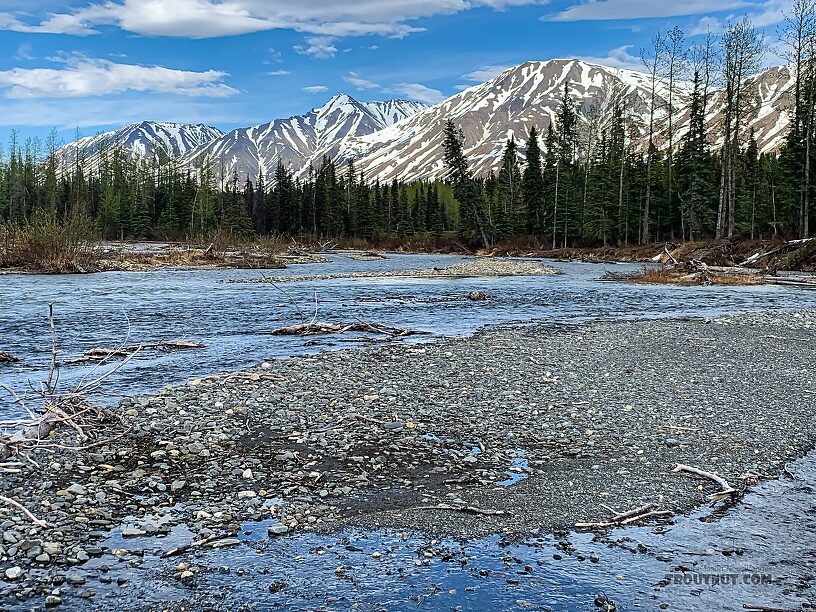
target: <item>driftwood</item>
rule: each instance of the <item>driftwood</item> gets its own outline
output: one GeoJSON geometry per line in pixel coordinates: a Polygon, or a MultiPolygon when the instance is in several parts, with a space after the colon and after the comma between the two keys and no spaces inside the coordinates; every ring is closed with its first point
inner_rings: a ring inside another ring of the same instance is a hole
{"type": "Polygon", "coordinates": [[[754,612],[799,612],[799,609],[780,608],[763,606],[759,605],[743,604],[743,609],[748,610],[754,612]]]}
{"type": "Polygon", "coordinates": [[[815,239],[816,238],[808,238],[806,239],[800,239],[786,242],[781,245],[766,252],[761,251],[752,255],[739,264],[740,267],[750,265],[760,260],[790,248],[799,247],[815,239]]]}
{"type": "Polygon", "coordinates": [[[671,471],[674,473],[679,473],[683,472],[693,474],[712,481],[719,485],[722,491],[708,496],[708,501],[718,501],[724,499],[733,499],[737,492],[724,478],[714,473],[709,472],[693,467],[681,464],[679,464],[671,471]]]}
{"type": "Polygon", "coordinates": [[[618,512],[607,506],[602,507],[615,514],[609,521],[597,522],[582,522],[574,524],[576,528],[595,529],[601,529],[628,525],[652,518],[667,518],[675,516],[672,511],[664,510],[654,510],[655,505],[650,503],[634,509],[624,512],[618,512]]]}
{"type": "Polygon", "coordinates": [[[98,362],[106,360],[113,357],[127,357],[139,352],[146,350],[200,349],[207,347],[204,344],[184,341],[163,341],[161,342],[124,346],[112,349],[104,348],[93,348],[84,352],[82,357],[71,359],[63,361],[67,365],[71,365],[90,362],[98,362]]]}
{"type": "Polygon", "coordinates": [[[21,504],[15,500],[4,496],[0,496],[0,501],[8,505],[15,507],[28,517],[33,524],[39,527],[48,527],[48,523],[38,518],[34,515],[26,508],[21,504]]]}
{"type": "Polygon", "coordinates": [[[419,506],[415,509],[424,510],[442,510],[459,512],[469,514],[488,516],[511,516],[510,512],[503,510],[484,509],[472,506],[461,506],[445,504],[439,504],[432,506],[419,506]]]}
{"type": "Polygon", "coordinates": [[[792,275],[788,276],[770,276],[765,278],[769,283],[778,285],[787,286],[816,289],[816,276],[812,275],[799,275],[795,276],[792,275]]]}
{"type": "Polygon", "coordinates": [[[12,355],[6,352],[0,351],[0,363],[18,363],[19,359],[12,355]]]}
{"type": "Polygon", "coordinates": [[[317,322],[303,323],[260,333],[271,335],[294,335],[301,336],[343,334],[349,332],[366,332],[395,337],[403,337],[428,334],[430,332],[403,329],[382,325],[374,324],[362,321],[353,324],[341,325],[317,322]]]}

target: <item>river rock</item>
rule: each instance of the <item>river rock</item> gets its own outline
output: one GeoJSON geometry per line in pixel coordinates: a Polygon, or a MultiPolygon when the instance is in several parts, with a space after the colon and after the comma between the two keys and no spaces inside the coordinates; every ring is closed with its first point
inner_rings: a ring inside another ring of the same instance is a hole
{"type": "Polygon", "coordinates": [[[268,535],[271,537],[283,535],[289,532],[289,527],[281,523],[278,523],[273,525],[268,528],[268,535]]]}

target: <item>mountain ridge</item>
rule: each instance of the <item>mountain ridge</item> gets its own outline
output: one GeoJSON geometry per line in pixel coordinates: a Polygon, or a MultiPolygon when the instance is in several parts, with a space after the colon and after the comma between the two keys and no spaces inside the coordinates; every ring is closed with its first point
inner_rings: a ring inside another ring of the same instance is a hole
{"type": "MultiPolygon", "coordinates": [[[[270,181],[279,161],[288,166],[296,176],[304,177],[326,157],[341,166],[350,161],[371,181],[434,179],[444,175],[444,124],[451,118],[465,133],[465,150],[475,174],[482,175],[497,171],[507,138],[513,137],[523,145],[533,125],[543,135],[556,117],[566,85],[585,128],[590,124],[593,104],[601,112],[614,99],[624,103],[631,132],[630,141],[635,147],[646,148],[650,90],[650,75],[623,68],[614,68],[570,57],[543,61],[532,60],[509,68],[484,83],[476,84],[432,106],[406,100],[362,102],[347,94],[339,94],[307,113],[223,133],[214,128],[196,144],[190,139],[177,146],[179,165],[195,170],[208,163],[222,183],[236,173],[243,179],[255,180],[260,174],[270,181]]],[[[789,124],[788,109],[793,82],[790,67],[780,66],[767,69],[749,79],[756,89],[755,105],[748,115],[761,151],[776,151],[782,145],[789,124]]],[[[687,103],[693,86],[688,81],[675,82],[673,128],[675,146],[680,141],[688,125],[687,103]]],[[[705,124],[713,147],[721,143],[723,93],[712,87],[705,124]]],[[[658,146],[666,146],[668,127],[668,87],[659,81],[656,88],[657,111],[655,140],[658,146]]]]}

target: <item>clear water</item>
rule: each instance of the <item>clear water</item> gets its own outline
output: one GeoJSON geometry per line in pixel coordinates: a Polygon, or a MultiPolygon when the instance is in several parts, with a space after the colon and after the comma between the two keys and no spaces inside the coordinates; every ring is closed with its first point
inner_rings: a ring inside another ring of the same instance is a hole
{"type": "MultiPolygon", "coordinates": [[[[80,276],[0,276],[0,349],[21,358],[21,364],[0,365],[0,381],[20,392],[44,380],[50,356],[48,304],[54,303],[61,358],[79,357],[87,348],[166,340],[203,341],[207,349],[164,353],[144,352],[106,382],[106,391],[112,398],[157,390],[166,385],[179,384],[193,377],[247,368],[263,360],[347,346],[359,346],[336,336],[307,338],[260,335],[261,331],[300,322],[299,308],[310,321],[317,305],[318,320],[339,323],[361,319],[406,328],[427,330],[435,337],[470,334],[482,326],[514,322],[572,323],[594,318],[615,319],[653,317],[708,316],[757,310],[816,308],[816,293],[781,287],[700,287],[688,288],[626,285],[599,281],[607,270],[625,271],[639,266],[552,263],[562,274],[557,276],[457,279],[439,279],[399,277],[324,280],[281,284],[279,289],[270,284],[229,284],[227,279],[267,276],[276,277],[444,267],[470,258],[452,256],[390,255],[386,260],[360,261],[334,254],[331,263],[293,266],[285,270],[257,271],[198,271],[165,269],[151,272],[117,272],[80,276]],[[465,298],[470,291],[484,291],[494,298],[478,303],[465,298]]],[[[86,366],[61,367],[60,378],[65,386],[87,373],[86,366]]],[[[0,400],[0,419],[18,411],[4,396],[0,400]]]]}
{"type": "MultiPolygon", "coordinates": [[[[816,481],[816,458],[812,455],[790,465],[794,477],[762,483],[744,497],[741,503],[713,521],[710,508],[679,518],[669,528],[635,527],[614,530],[602,538],[586,533],[533,537],[514,543],[498,536],[470,541],[431,537],[420,533],[348,529],[329,535],[302,532],[269,538],[266,531],[273,521],[243,524],[238,546],[184,553],[167,559],[162,554],[195,538],[185,525],[177,525],[167,537],[123,538],[118,528],[101,544],[106,551],[127,550],[126,556],[103,555],[78,568],[57,571],[68,576],[80,574],[88,581],[81,587],[63,586],[61,596],[68,609],[85,610],[187,609],[260,610],[547,610],[563,612],[587,612],[606,609],[595,601],[613,600],[618,611],[692,610],[738,612],[745,604],[795,610],[814,602],[812,583],[816,568],[813,494],[816,481]],[[185,562],[195,574],[188,582],[179,581],[178,563],[185,562]],[[82,592],[96,593],[91,600],[80,599],[82,592]]],[[[28,609],[45,599],[41,596],[25,603],[9,601],[11,609],[28,609]]],[[[5,588],[0,582],[0,603],[5,588]]]]}

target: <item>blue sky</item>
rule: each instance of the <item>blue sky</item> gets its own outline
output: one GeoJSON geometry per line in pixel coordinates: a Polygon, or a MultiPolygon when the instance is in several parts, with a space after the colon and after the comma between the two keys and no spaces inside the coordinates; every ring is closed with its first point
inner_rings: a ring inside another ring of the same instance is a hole
{"type": "Polygon", "coordinates": [[[503,68],[530,60],[577,56],[613,66],[637,67],[639,50],[658,31],[680,24],[690,35],[710,29],[717,32],[726,21],[749,15],[768,37],[769,62],[774,64],[777,27],[793,0],[392,0],[113,0],[61,2],[54,0],[0,0],[0,141],[6,142],[13,128],[23,137],[45,137],[54,126],[64,141],[72,140],[77,127],[84,136],[143,119],[211,124],[225,130],[306,112],[341,91],[365,101],[399,97],[435,102],[494,75],[503,68]]]}

